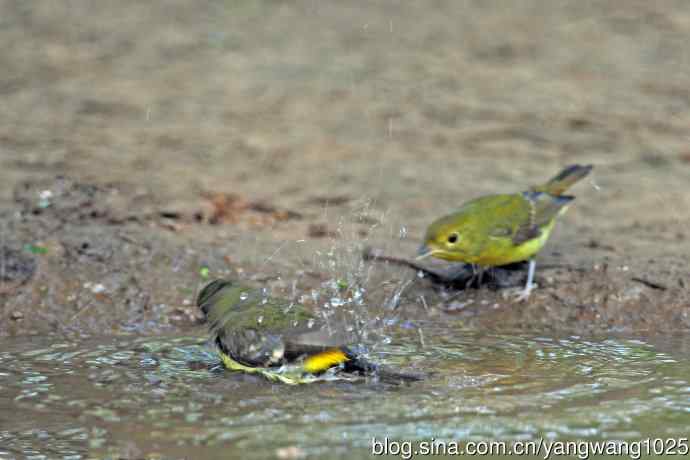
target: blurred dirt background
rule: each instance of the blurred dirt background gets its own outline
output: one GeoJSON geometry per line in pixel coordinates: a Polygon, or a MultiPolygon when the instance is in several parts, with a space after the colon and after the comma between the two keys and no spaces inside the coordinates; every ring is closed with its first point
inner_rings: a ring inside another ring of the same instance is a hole
{"type": "Polygon", "coordinates": [[[395,316],[458,322],[458,326],[508,330],[553,330],[567,333],[666,332],[690,328],[690,49],[690,4],[685,1],[533,1],[519,2],[451,1],[416,2],[214,1],[25,2],[0,0],[0,210],[0,334],[178,330],[197,322],[193,296],[207,277],[235,273],[296,297],[335,278],[366,283],[372,303],[401,302],[395,316]],[[446,292],[402,268],[361,262],[360,251],[367,245],[401,257],[413,257],[427,224],[471,198],[488,193],[516,191],[545,180],[570,163],[593,163],[595,173],[572,190],[578,199],[562,219],[538,262],[538,289],[527,304],[512,304],[501,291],[446,292]]]}

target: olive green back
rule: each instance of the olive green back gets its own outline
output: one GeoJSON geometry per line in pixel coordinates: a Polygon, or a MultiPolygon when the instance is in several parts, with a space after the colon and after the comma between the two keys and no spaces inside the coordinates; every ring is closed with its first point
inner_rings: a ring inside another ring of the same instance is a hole
{"type": "Polygon", "coordinates": [[[290,302],[286,299],[277,299],[269,296],[260,290],[235,281],[221,280],[215,280],[202,289],[198,297],[197,304],[204,313],[212,329],[222,328],[227,330],[236,329],[252,329],[280,333],[300,327],[308,327],[308,323],[316,321],[314,315],[304,306],[290,302]]]}

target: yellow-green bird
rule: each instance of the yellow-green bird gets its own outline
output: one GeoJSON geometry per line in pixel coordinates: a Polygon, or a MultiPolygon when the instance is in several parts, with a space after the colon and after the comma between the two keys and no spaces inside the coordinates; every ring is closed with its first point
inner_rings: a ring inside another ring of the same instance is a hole
{"type": "Polygon", "coordinates": [[[545,184],[533,187],[523,193],[490,195],[477,198],[466,203],[453,213],[437,219],[427,229],[423,244],[419,251],[419,259],[430,256],[449,261],[472,264],[481,268],[500,266],[523,261],[529,261],[527,283],[517,299],[522,300],[527,298],[534,286],[535,257],[549,238],[557,217],[563,213],[575,197],[562,194],[572,185],[589,174],[594,166],[575,164],[567,167],[545,184]]]}
{"type": "Polygon", "coordinates": [[[307,383],[317,380],[318,376],[331,369],[348,374],[375,375],[386,381],[420,380],[421,376],[394,372],[368,361],[353,351],[348,345],[357,342],[354,333],[334,314],[327,322],[318,317],[307,307],[282,299],[267,296],[261,289],[253,288],[237,281],[218,279],[206,285],[198,295],[197,304],[204,314],[208,323],[220,357],[225,367],[249,373],[258,373],[271,380],[291,384],[307,383]]]}

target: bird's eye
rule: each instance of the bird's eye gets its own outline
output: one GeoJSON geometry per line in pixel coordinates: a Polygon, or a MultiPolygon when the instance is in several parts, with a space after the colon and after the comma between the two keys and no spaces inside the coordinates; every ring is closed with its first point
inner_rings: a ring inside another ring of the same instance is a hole
{"type": "Polygon", "coordinates": [[[449,235],[447,241],[452,244],[453,244],[457,242],[459,237],[457,233],[453,233],[449,235]]]}

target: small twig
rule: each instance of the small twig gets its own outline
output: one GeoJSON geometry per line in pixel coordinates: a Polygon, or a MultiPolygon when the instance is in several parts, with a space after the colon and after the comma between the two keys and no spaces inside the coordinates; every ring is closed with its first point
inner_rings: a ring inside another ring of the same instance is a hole
{"type": "Polygon", "coordinates": [[[580,273],[584,273],[588,271],[588,269],[582,267],[578,267],[565,264],[557,263],[550,264],[538,264],[538,268],[540,271],[560,269],[566,269],[570,271],[574,271],[580,273]]]}
{"type": "Polygon", "coordinates": [[[637,282],[638,282],[648,287],[653,289],[665,291],[667,288],[665,285],[645,279],[637,277],[632,277],[631,280],[637,282]]]}
{"type": "MultiPolygon", "coordinates": [[[[420,265],[417,261],[385,255],[382,250],[368,247],[364,249],[362,257],[364,261],[383,262],[415,270],[434,284],[449,286],[461,291],[470,288],[480,288],[476,272],[472,265],[459,263],[448,265],[445,269],[433,268],[420,265]]],[[[524,271],[526,265],[525,261],[492,268],[485,273],[485,278],[490,275],[490,280],[483,284],[491,289],[497,289],[516,286],[524,281],[518,280],[524,271]]],[[[586,272],[588,269],[562,264],[539,264],[540,270],[565,269],[578,272],[586,272]]]]}
{"type": "MultiPolygon", "coordinates": [[[[381,250],[375,250],[371,248],[366,248],[363,253],[363,257],[364,261],[384,262],[412,269],[434,284],[439,285],[452,286],[458,290],[465,290],[470,287],[479,287],[475,281],[477,277],[472,266],[468,264],[457,263],[448,265],[445,269],[440,269],[428,267],[419,264],[415,261],[391,256],[384,255],[381,250]]],[[[497,279],[495,275],[497,270],[503,270],[502,273],[514,272],[515,268],[500,267],[490,273],[495,283],[497,279]]]]}
{"type": "Polygon", "coordinates": [[[374,261],[387,262],[396,265],[413,269],[414,270],[420,272],[438,282],[444,282],[448,281],[446,276],[441,273],[410,260],[382,254],[382,252],[369,247],[364,249],[362,257],[366,261],[374,261]]]}

